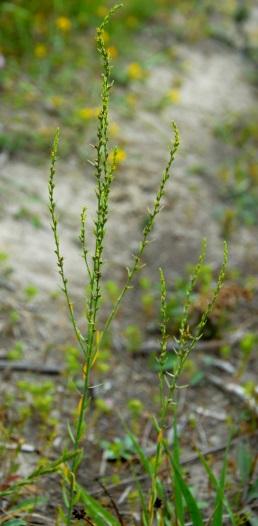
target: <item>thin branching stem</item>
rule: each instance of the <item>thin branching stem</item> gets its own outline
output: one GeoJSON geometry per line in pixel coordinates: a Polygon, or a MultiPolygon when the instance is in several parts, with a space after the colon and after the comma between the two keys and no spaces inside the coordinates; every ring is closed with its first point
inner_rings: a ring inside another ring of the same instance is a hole
{"type": "MultiPolygon", "coordinates": [[[[225,278],[225,274],[228,262],[228,250],[226,242],[224,244],[224,251],[223,262],[220,270],[215,289],[214,290],[211,299],[203,313],[200,321],[197,326],[193,335],[190,334],[187,329],[186,333],[181,330],[177,348],[176,363],[172,375],[167,377],[167,379],[169,394],[166,400],[166,404],[165,411],[167,412],[170,405],[174,403],[175,392],[178,387],[178,381],[180,377],[186,361],[200,339],[202,335],[209,316],[213,309],[223,284],[225,278]]],[[[192,284],[196,283],[201,267],[199,262],[204,260],[201,253],[200,259],[196,267],[192,278],[190,282],[190,287],[192,291],[192,284]]],[[[184,329],[188,324],[188,317],[184,322],[184,329]]],[[[190,309],[188,307],[188,314],[190,309]]]]}
{"type": "Polygon", "coordinates": [[[225,278],[225,274],[228,261],[228,251],[226,242],[224,245],[224,257],[215,288],[210,301],[205,309],[193,335],[190,334],[189,327],[189,319],[192,302],[192,294],[205,259],[206,251],[206,240],[204,240],[199,260],[190,279],[186,294],[183,314],[180,327],[180,335],[175,348],[175,364],[172,373],[166,371],[165,366],[167,355],[167,325],[168,321],[167,310],[167,288],[164,273],[160,270],[161,303],[160,310],[161,319],[160,328],[161,333],[160,346],[160,352],[157,360],[159,365],[160,411],[159,422],[155,418],[154,423],[157,434],[156,450],[153,462],[153,469],[151,475],[151,483],[148,510],[147,526],[152,526],[155,518],[155,501],[156,501],[159,482],[159,471],[162,460],[165,456],[168,461],[171,462],[171,452],[166,439],[165,433],[168,423],[169,408],[173,408],[174,419],[175,418],[176,404],[175,394],[177,389],[179,389],[178,383],[186,361],[201,337],[209,316],[214,307],[225,278]]]}
{"type": "Polygon", "coordinates": [[[131,267],[127,269],[127,280],[121,291],[105,324],[102,335],[102,339],[110,327],[113,320],[116,316],[123,298],[127,291],[131,288],[131,284],[134,276],[142,267],[142,257],[145,249],[149,242],[149,237],[153,229],[157,215],[159,214],[162,204],[162,198],[165,192],[165,188],[170,176],[170,170],[180,143],[179,138],[179,131],[174,121],[172,127],[174,131],[174,141],[172,141],[169,153],[169,159],[166,167],[162,175],[162,178],[155,199],[153,208],[148,214],[147,222],[143,231],[143,237],[139,245],[138,250],[134,257],[134,261],[131,267]]]}
{"type": "Polygon", "coordinates": [[[49,180],[48,186],[49,194],[49,208],[51,219],[51,227],[53,232],[54,238],[55,248],[55,252],[57,259],[57,263],[58,271],[61,277],[62,285],[62,290],[65,296],[74,332],[80,347],[84,353],[85,348],[84,346],[85,342],[84,338],[80,331],[75,318],[73,306],[68,288],[68,281],[65,274],[64,267],[64,258],[61,253],[59,237],[58,230],[58,220],[56,212],[56,205],[54,197],[55,186],[56,164],[58,149],[59,140],[60,134],[59,129],[57,129],[54,139],[51,155],[50,175],[49,180]]]}
{"type": "Polygon", "coordinates": [[[96,158],[93,164],[95,171],[97,205],[94,234],[95,240],[95,246],[90,265],[86,235],[86,207],[81,212],[81,228],[79,238],[81,243],[82,255],[89,279],[89,290],[87,294],[86,325],[86,336],[82,335],[76,323],[68,289],[58,235],[58,220],[56,215],[54,198],[55,178],[55,168],[59,135],[59,131],[56,135],[52,152],[49,185],[49,207],[51,215],[58,269],[62,280],[63,287],[76,337],[84,356],[83,372],[84,376],[82,393],[77,410],[74,432],[69,425],[68,431],[72,442],[72,451],[75,452],[69,469],[67,465],[66,478],[67,492],[64,488],[64,498],[66,505],[66,525],[71,526],[73,506],[76,500],[76,486],[77,474],[82,458],[79,446],[84,435],[85,423],[85,416],[89,403],[90,373],[102,339],[118,311],[119,307],[124,296],[130,287],[133,277],[142,267],[142,257],[155,223],[156,218],[161,209],[165,188],[170,176],[171,167],[179,145],[179,134],[175,123],[172,124],[174,135],[169,151],[169,158],[165,169],[162,175],[160,184],[154,200],[153,208],[148,213],[146,226],[143,231],[143,235],[132,265],[128,270],[127,280],[107,320],[102,334],[97,336],[97,316],[100,304],[104,242],[109,209],[109,201],[110,191],[117,163],[117,151],[115,150],[112,163],[109,161],[108,134],[108,124],[110,91],[112,87],[110,58],[105,46],[103,35],[104,28],[109,21],[110,17],[119,6],[115,6],[105,18],[102,24],[97,30],[97,48],[103,62],[103,67],[101,97],[102,103],[98,119],[96,158]]]}

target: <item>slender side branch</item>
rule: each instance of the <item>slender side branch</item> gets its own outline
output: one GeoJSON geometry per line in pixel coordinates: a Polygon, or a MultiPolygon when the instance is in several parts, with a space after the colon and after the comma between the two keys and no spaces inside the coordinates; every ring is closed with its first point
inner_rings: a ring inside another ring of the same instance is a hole
{"type": "Polygon", "coordinates": [[[61,253],[60,246],[59,236],[58,231],[58,219],[56,213],[56,205],[54,197],[55,186],[56,164],[58,149],[60,133],[59,129],[57,129],[54,139],[53,145],[51,153],[51,158],[50,173],[48,185],[49,195],[49,208],[51,219],[51,227],[53,232],[54,238],[55,248],[55,252],[57,259],[57,265],[59,274],[63,285],[62,290],[65,296],[74,332],[80,347],[84,354],[85,351],[84,342],[84,338],[80,331],[75,318],[73,306],[68,288],[68,281],[65,275],[64,266],[64,258],[61,253]]]}
{"type": "MultiPolygon", "coordinates": [[[[198,325],[197,325],[195,333],[191,335],[188,330],[187,324],[188,320],[184,316],[177,348],[175,351],[176,353],[176,364],[173,373],[167,372],[166,380],[169,391],[169,395],[166,401],[166,412],[168,409],[169,405],[174,403],[175,390],[179,388],[177,383],[183,369],[186,361],[198,342],[202,336],[203,330],[207,322],[209,316],[216,302],[225,278],[225,274],[228,262],[228,252],[227,243],[224,241],[224,252],[223,261],[212,297],[205,310],[198,325]],[[187,331],[183,331],[182,328],[187,327],[187,331]]],[[[189,290],[191,290],[192,284],[196,282],[200,271],[200,263],[203,259],[202,253],[199,260],[199,261],[195,268],[194,274],[190,282],[189,290]]],[[[189,307],[188,309],[187,308],[189,314],[189,307]]]]}
{"type": "Polygon", "coordinates": [[[85,206],[82,210],[81,215],[81,228],[79,238],[81,244],[82,254],[82,255],[90,281],[92,280],[91,270],[89,265],[88,258],[88,252],[86,240],[86,221],[87,211],[85,206]]]}
{"type": "Polygon", "coordinates": [[[139,245],[138,250],[134,258],[134,262],[131,267],[127,269],[127,274],[128,274],[126,282],[120,293],[116,302],[105,324],[102,336],[103,338],[110,326],[119,309],[122,300],[127,291],[131,287],[131,283],[134,276],[141,268],[141,262],[144,251],[149,242],[149,237],[153,229],[157,215],[159,214],[162,204],[162,198],[165,192],[165,188],[170,176],[170,170],[174,160],[175,156],[180,144],[179,135],[179,131],[174,121],[172,125],[174,133],[174,141],[172,141],[169,154],[169,159],[166,167],[162,175],[162,178],[155,199],[153,209],[149,211],[146,225],[143,231],[143,237],[139,245]]]}
{"type": "Polygon", "coordinates": [[[191,296],[198,279],[201,269],[206,257],[207,243],[206,239],[203,238],[201,251],[198,262],[195,266],[192,276],[190,278],[188,286],[186,292],[186,297],[184,305],[183,316],[181,322],[179,331],[180,333],[180,344],[182,345],[187,337],[189,337],[188,329],[187,325],[189,320],[190,309],[192,304],[191,296]]]}

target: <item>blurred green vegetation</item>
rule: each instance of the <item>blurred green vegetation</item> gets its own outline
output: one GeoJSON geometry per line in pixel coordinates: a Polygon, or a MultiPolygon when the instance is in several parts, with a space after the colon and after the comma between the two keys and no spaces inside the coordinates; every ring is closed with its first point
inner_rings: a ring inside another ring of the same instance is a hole
{"type": "Polygon", "coordinates": [[[255,109],[253,113],[249,112],[238,114],[227,115],[223,121],[219,122],[215,128],[215,135],[224,146],[229,149],[229,154],[226,160],[222,165],[218,173],[218,177],[220,184],[220,194],[225,205],[223,223],[223,232],[224,236],[229,237],[236,221],[239,220],[244,223],[251,226],[257,224],[258,220],[257,214],[258,198],[258,155],[257,151],[258,139],[257,111],[255,109]]]}
{"type": "MultiPolygon", "coordinates": [[[[98,84],[99,68],[94,37],[95,28],[107,13],[114,0],[77,0],[29,0],[5,0],[0,3],[0,88],[2,100],[0,119],[0,151],[5,151],[10,156],[23,156],[37,162],[47,157],[56,127],[61,126],[62,134],[60,154],[63,159],[71,155],[82,161],[89,158],[89,150],[84,145],[94,141],[95,126],[98,113],[99,88],[98,84]]],[[[253,0],[243,2],[236,0],[182,0],[125,0],[123,8],[118,10],[105,35],[106,44],[113,60],[113,75],[117,88],[112,103],[119,116],[130,118],[139,110],[134,86],[145,81],[155,62],[175,66],[177,72],[173,86],[155,106],[149,102],[148,110],[158,113],[171,104],[180,104],[182,80],[176,44],[197,45],[204,39],[214,39],[222,45],[238,48],[246,22],[251,19],[253,0]],[[155,52],[145,53],[152,40],[155,52]]],[[[257,224],[258,185],[257,130],[257,114],[227,115],[223,122],[218,122],[215,131],[217,139],[229,147],[226,161],[218,168],[218,181],[223,205],[218,212],[223,236],[229,238],[238,220],[250,225],[257,224]]],[[[119,157],[122,162],[125,158],[124,141],[119,124],[111,119],[110,135],[119,148],[119,157]]],[[[243,50],[247,59],[258,50],[258,35],[253,34],[254,42],[243,41],[243,50]]],[[[150,297],[145,296],[146,309],[151,309],[150,297]]],[[[249,80],[253,83],[255,73],[249,72],[249,80]]]]}
{"type": "MultiPolygon", "coordinates": [[[[67,58],[61,53],[65,50],[68,54],[69,50],[75,52],[70,47],[71,43],[75,44],[77,36],[84,35],[90,30],[95,28],[107,13],[110,7],[115,2],[99,0],[88,2],[84,0],[47,0],[43,2],[36,0],[28,2],[21,0],[3,1],[0,6],[1,26],[0,45],[3,56],[29,59],[33,57],[50,60],[52,66],[60,66],[67,58]]],[[[116,38],[135,31],[140,24],[158,14],[162,16],[171,3],[169,0],[140,0],[130,0],[124,3],[123,9],[118,16],[115,24],[111,24],[110,31],[116,38]]]]}
{"type": "MultiPolygon", "coordinates": [[[[2,54],[6,57],[25,59],[33,66],[31,59],[35,57],[41,60],[45,59],[50,62],[52,67],[58,67],[68,59],[62,52],[71,53],[80,60],[76,54],[77,48],[82,43],[78,37],[84,37],[90,31],[95,28],[107,13],[109,8],[116,2],[109,0],[95,0],[91,2],[84,0],[46,0],[42,2],[38,0],[10,0],[1,2],[0,7],[1,26],[0,47],[2,54]]],[[[216,19],[219,24],[221,33],[228,23],[228,17],[238,24],[245,22],[249,15],[249,1],[245,2],[244,9],[238,0],[220,0],[216,3],[212,0],[124,0],[123,8],[116,16],[116,21],[111,23],[110,32],[117,45],[122,49],[128,36],[130,40],[126,43],[132,46],[131,35],[147,22],[161,22],[166,25],[172,23],[170,15],[174,15],[173,28],[180,39],[196,40],[202,36],[216,33],[216,19]],[[216,18],[215,22],[211,19],[215,14],[216,18]]]]}
{"type": "MultiPolygon", "coordinates": [[[[38,0],[3,0],[0,4],[0,89],[3,102],[0,119],[0,149],[13,155],[28,155],[46,157],[57,124],[63,129],[60,154],[63,158],[74,153],[83,160],[89,156],[85,151],[85,130],[95,129],[95,121],[97,114],[99,64],[97,59],[95,42],[93,37],[96,27],[114,4],[114,0],[77,0],[47,0],[43,2],[38,0]]],[[[232,28],[241,26],[250,16],[250,0],[246,1],[244,12],[237,0],[182,0],[125,0],[123,7],[117,13],[105,34],[106,43],[113,61],[113,76],[117,86],[123,88],[114,96],[114,103],[121,113],[128,117],[136,111],[134,96],[128,94],[126,89],[133,83],[143,82],[155,61],[176,61],[174,44],[178,42],[195,43],[210,37],[225,41],[232,28]],[[155,47],[160,42],[154,57],[145,58],[143,41],[139,47],[139,37],[142,33],[146,35],[146,47],[152,40],[155,47]]],[[[179,89],[175,85],[166,99],[159,104],[177,103],[180,97],[179,89]]],[[[117,144],[120,132],[114,123],[112,132],[117,144]]]]}

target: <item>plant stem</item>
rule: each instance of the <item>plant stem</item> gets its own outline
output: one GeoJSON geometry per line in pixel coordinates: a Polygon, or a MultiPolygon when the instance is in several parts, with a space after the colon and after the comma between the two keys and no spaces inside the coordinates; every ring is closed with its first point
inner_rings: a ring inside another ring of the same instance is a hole
{"type": "MultiPolygon", "coordinates": [[[[109,207],[109,195],[114,173],[116,166],[116,154],[110,167],[108,163],[108,120],[110,91],[112,86],[110,79],[111,72],[109,55],[105,48],[103,33],[104,27],[108,22],[113,12],[119,6],[116,6],[109,14],[97,30],[97,48],[103,60],[103,75],[101,96],[102,98],[102,107],[98,117],[98,130],[97,135],[98,141],[96,147],[96,159],[94,165],[96,170],[95,174],[96,180],[97,208],[95,226],[95,247],[93,259],[93,267],[91,271],[88,266],[85,248],[85,238],[84,234],[85,218],[85,212],[82,212],[81,219],[81,239],[84,257],[90,278],[90,295],[88,303],[87,320],[87,332],[85,353],[84,374],[84,381],[82,395],[80,400],[73,444],[73,449],[77,451],[83,432],[83,427],[85,414],[89,404],[89,393],[90,373],[95,350],[96,319],[101,296],[100,285],[102,275],[101,270],[103,262],[102,256],[104,247],[105,227],[107,222],[109,207]]],[[[81,460],[79,455],[73,459],[70,474],[70,483],[68,501],[69,503],[67,513],[67,526],[71,525],[72,512],[74,501],[74,493],[77,473],[81,460]]]]}

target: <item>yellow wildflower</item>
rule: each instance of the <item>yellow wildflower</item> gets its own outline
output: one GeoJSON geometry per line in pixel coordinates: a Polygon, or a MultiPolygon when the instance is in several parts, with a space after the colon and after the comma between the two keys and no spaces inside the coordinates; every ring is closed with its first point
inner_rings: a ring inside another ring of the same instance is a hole
{"type": "Polygon", "coordinates": [[[174,103],[172,104],[177,104],[181,102],[181,94],[179,90],[175,88],[172,88],[167,94],[167,96],[170,102],[174,103]]]}
{"type": "Polygon", "coordinates": [[[68,17],[63,16],[61,16],[56,19],[56,25],[58,28],[59,29],[64,32],[68,32],[71,28],[71,22],[68,17]]]}
{"type": "Polygon", "coordinates": [[[126,159],[127,155],[125,151],[121,148],[118,148],[118,149],[111,151],[108,158],[110,163],[112,164],[114,162],[114,158],[116,160],[116,164],[120,164],[121,163],[126,159]]]}
{"type": "Polygon", "coordinates": [[[35,46],[34,53],[37,58],[44,58],[47,54],[47,49],[45,45],[43,44],[38,44],[35,46]]]}
{"type": "Polygon", "coordinates": [[[83,107],[85,108],[81,108],[78,112],[79,117],[83,119],[84,120],[89,120],[98,117],[100,109],[99,107],[83,107]]]}
{"type": "Polygon", "coordinates": [[[108,47],[108,51],[111,58],[113,59],[117,58],[118,54],[118,51],[116,47],[114,46],[110,46],[112,47],[108,47]]]}
{"type": "Polygon", "coordinates": [[[109,11],[107,7],[103,5],[101,5],[97,8],[96,13],[97,15],[101,17],[105,17],[108,13],[109,11]]]}
{"type": "Polygon", "coordinates": [[[109,132],[111,136],[112,137],[114,138],[118,136],[120,132],[120,128],[118,124],[116,122],[112,122],[111,124],[110,122],[109,128],[109,132]]]}
{"type": "Polygon", "coordinates": [[[127,71],[129,78],[133,79],[138,80],[142,79],[144,76],[144,71],[140,64],[136,63],[130,63],[128,66],[127,71]]]}

